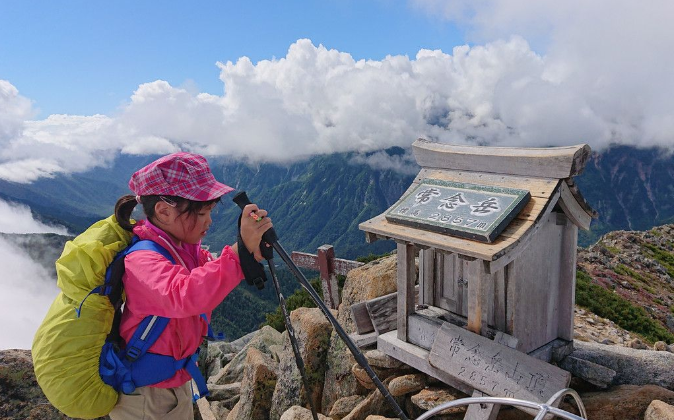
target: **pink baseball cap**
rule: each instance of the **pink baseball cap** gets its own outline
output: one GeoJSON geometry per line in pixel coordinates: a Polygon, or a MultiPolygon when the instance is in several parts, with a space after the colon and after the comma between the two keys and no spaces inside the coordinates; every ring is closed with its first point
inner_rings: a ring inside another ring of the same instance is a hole
{"type": "Polygon", "coordinates": [[[176,196],[195,201],[208,201],[218,198],[227,193],[232,192],[233,188],[219,182],[214,177],[205,158],[200,155],[184,152],[180,152],[165,156],[153,162],[134,173],[129,182],[129,187],[137,196],[156,195],[176,196]]]}

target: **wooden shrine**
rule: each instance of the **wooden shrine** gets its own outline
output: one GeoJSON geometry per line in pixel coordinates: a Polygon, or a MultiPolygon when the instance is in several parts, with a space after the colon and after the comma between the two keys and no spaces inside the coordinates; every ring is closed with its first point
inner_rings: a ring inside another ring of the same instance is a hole
{"type": "Polygon", "coordinates": [[[369,243],[378,239],[393,239],[397,244],[397,306],[393,331],[375,331],[378,349],[465,392],[546,402],[554,393],[568,386],[571,375],[549,363],[572,351],[578,227],[587,230],[596,214],[583,199],[572,178],[581,173],[590,155],[588,145],[548,148],[509,148],[447,145],[420,139],[413,144],[415,157],[422,169],[405,194],[386,212],[359,225],[369,243]],[[415,260],[418,254],[419,269],[417,274],[415,260]]]}

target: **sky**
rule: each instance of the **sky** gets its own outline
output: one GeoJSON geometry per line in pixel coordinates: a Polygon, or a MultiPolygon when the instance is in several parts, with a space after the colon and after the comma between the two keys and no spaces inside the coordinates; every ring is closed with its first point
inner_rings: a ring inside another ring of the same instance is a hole
{"type": "MultiPolygon", "coordinates": [[[[674,12],[672,0],[627,1],[620,0],[440,0],[202,1],[198,2],[123,0],[113,2],[4,0],[0,4],[0,179],[17,183],[80,172],[109,164],[121,154],[165,153],[182,150],[252,162],[288,163],[320,154],[350,151],[360,155],[394,146],[407,148],[419,137],[446,143],[526,147],[588,144],[597,152],[616,143],[672,150],[674,124],[674,32],[669,21],[674,12]]],[[[10,203],[1,202],[0,215],[8,226],[32,217],[28,208],[19,217],[10,203]]],[[[381,167],[396,167],[400,162],[384,162],[386,154],[373,154],[381,167]]]]}

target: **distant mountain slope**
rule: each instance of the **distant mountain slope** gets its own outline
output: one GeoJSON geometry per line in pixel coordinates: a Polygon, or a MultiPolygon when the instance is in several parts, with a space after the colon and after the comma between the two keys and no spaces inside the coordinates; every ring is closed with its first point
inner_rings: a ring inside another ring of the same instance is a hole
{"type": "MultiPolygon", "coordinates": [[[[256,167],[223,159],[209,159],[217,178],[238,189],[247,191],[250,198],[270,211],[283,245],[288,250],[314,251],[320,244],[334,244],[338,256],[349,258],[365,254],[387,251],[394,246],[389,242],[366,244],[363,233],[357,229],[359,223],[384,211],[400,197],[413,180],[414,175],[388,170],[376,170],[356,159],[354,154],[335,154],[315,157],[307,161],[287,165],[263,164],[256,167]]],[[[580,244],[586,246],[596,241],[602,234],[614,230],[643,230],[674,221],[674,158],[656,149],[638,149],[620,145],[593,155],[582,175],[576,178],[579,187],[591,206],[599,212],[599,219],[593,222],[591,232],[581,232],[580,244]]],[[[29,185],[0,181],[0,198],[28,204],[38,217],[46,221],[64,224],[74,233],[82,231],[94,221],[110,214],[117,198],[128,192],[127,181],[134,171],[157,157],[120,155],[112,167],[92,170],[84,173],[39,180],[29,185]]],[[[231,197],[225,197],[221,211],[206,240],[216,249],[234,240],[238,210],[231,202],[231,197]]],[[[403,154],[403,149],[395,148],[388,151],[390,155],[403,154]]]]}

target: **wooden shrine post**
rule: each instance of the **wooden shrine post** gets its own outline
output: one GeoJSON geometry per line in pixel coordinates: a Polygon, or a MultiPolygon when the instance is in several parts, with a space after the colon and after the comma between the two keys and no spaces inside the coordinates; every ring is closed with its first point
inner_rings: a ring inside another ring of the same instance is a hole
{"type": "Polygon", "coordinates": [[[340,299],[338,287],[337,275],[346,275],[349,271],[362,265],[360,262],[335,258],[334,247],[331,245],[323,245],[317,249],[317,255],[299,252],[292,252],[291,257],[292,261],[299,267],[311,269],[320,272],[320,275],[324,301],[330,309],[337,309],[340,303],[340,299]]]}

